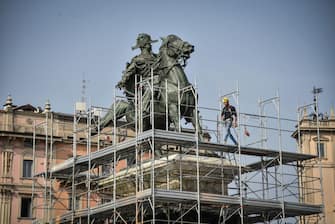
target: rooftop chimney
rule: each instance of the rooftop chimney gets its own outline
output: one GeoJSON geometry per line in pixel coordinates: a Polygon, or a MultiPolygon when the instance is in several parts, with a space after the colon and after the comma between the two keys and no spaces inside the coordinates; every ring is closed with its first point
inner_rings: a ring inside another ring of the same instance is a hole
{"type": "Polygon", "coordinates": [[[12,98],[10,94],[7,96],[7,97],[6,101],[4,105],[4,110],[7,111],[11,110],[11,109],[13,106],[12,98]]]}
{"type": "Polygon", "coordinates": [[[47,113],[51,112],[51,105],[49,99],[48,99],[45,104],[44,112],[42,113],[47,113]]]}

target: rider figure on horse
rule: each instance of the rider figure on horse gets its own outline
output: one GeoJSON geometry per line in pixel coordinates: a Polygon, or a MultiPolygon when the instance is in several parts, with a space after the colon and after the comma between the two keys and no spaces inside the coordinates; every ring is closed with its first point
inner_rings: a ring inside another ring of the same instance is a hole
{"type": "MultiPolygon", "coordinates": [[[[129,102],[133,96],[134,98],[135,90],[135,75],[139,75],[136,77],[149,78],[151,75],[151,68],[155,69],[158,64],[158,55],[152,52],[152,44],[159,40],[152,40],[150,35],[145,33],[140,33],[137,38],[136,45],[132,47],[132,50],[138,49],[142,50],[140,54],[132,58],[131,62],[126,64],[126,68],[123,72],[122,78],[117,85],[120,89],[123,89],[129,102]]],[[[150,103],[151,96],[151,92],[149,87],[144,84],[143,93],[143,99],[144,111],[148,112],[150,103]]],[[[160,81],[158,76],[155,75],[154,82],[155,86],[160,81]]],[[[140,81],[139,79],[136,81],[140,81]]]]}
{"type": "Polygon", "coordinates": [[[122,79],[118,82],[117,87],[122,88],[125,90],[127,97],[128,97],[134,94],[134,89],[128,89],[127,83],[133,83],[135,79],[134,76],[139,74],[139,77],[145,78],[150,77],[150,71],[152,67],[154,67],[157,62],[157,54],[152,52],[152,43],[158,42],[156,40],[152,40],[150,35],[144,33],[140,33],[137,38],[136,45],[132,47],[132,50],[138,49],[142,50],[140,54],[132,58],[131,62],[127,63],[125,71],[123,71],[122,79]]]}

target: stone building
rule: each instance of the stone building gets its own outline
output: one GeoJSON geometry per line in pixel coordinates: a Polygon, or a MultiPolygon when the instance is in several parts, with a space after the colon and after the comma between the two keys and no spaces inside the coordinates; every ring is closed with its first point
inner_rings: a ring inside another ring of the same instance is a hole
{"type": "MultiPolygon", "coordinates": [[[[319,121],[316,120],[316,116],[310,115],[309,116],[305,110],[302,118],[299,122],[299,126],[292,136],[299,141],[300,139],[300,147],[301,153],[319,155],[321,161],[314,160],[305,162],[303,170],[304,173],[302,181],[303,192],[301,192],[302,199],[304,202],[316,204],[321,204],[323,199],[324,207],[325,223],[335,223],[335,119],[334,110],[332,109],[329,116],[326,114],[320,114],[319,121]],[[317,183],[321,174],[323,193],[320,190],[321,186],[317,183]],[[321,173],[318,165],[321,164],[322,169],[321,173]],[[318,190],[320,193],[315,194],[318,190]]],[[[310,223],[314,222],[313,218],[305,220],[303,223],[310,223]]]]}
{"type": "MultiPolygon", "coordinates": [[[[46,169],[55,164],[63,161],[72,156],[73,128],[73,115],[52,112],[49,101],[46,103],[45,108],[35,107],[29,104],[18,106],[13,105],[11,96],[8,96],[4,107],[0,112],[0,224],[21,223],[32,223],[32,219],[47,220],[47,216],[60,214],[69,209],[68,192],[58,194],[56,209],[45,212],[51,199],[54,204],[56,199],[50,197],[45,192],[50,189],[51,183],[44,180],[43,176],[46,169]],[[37,176],[33,176],[39,173],[43,175],[37,176]]],[[[78,144],[77,148],[78,154],[86,154],[86,144],[78,144]]],[[[84,137],[82,133],[78,138],[84,137]]],[[[52,187],[57,187],[54,183],[52,187]]],[[[84,121],[82,125],[86,125],[84,121]]]]}

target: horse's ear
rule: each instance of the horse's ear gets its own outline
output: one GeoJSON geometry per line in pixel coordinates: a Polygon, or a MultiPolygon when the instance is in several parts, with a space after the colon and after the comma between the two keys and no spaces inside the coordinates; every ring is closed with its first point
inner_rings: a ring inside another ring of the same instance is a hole
{"type": "Polygon", "coordinates": [[[161,37],[160,37],[162,41],[162,45],[165,45],[163,44],[167,43],[167,38],[161,37]]]}

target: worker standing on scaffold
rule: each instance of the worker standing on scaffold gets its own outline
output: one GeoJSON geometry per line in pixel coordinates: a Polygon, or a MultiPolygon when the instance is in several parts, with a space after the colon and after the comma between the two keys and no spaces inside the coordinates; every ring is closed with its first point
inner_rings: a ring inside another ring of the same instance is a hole
{"type": "Polygon", "coordinates": [[[224,144],[228,143],[227,142],[228,136],[232,140],[235,145],[239,145],[238,144],[231,132],[231,127],[235,128],[236,126],[237,128],[237,117],[236,108],[233,106],[229,104],[229,100],[226,96],[225,98],[224,96],[223,101],[224,106],[221,113],[221,118],[226,128],[226,134],[224,140],[224,144]]]}

